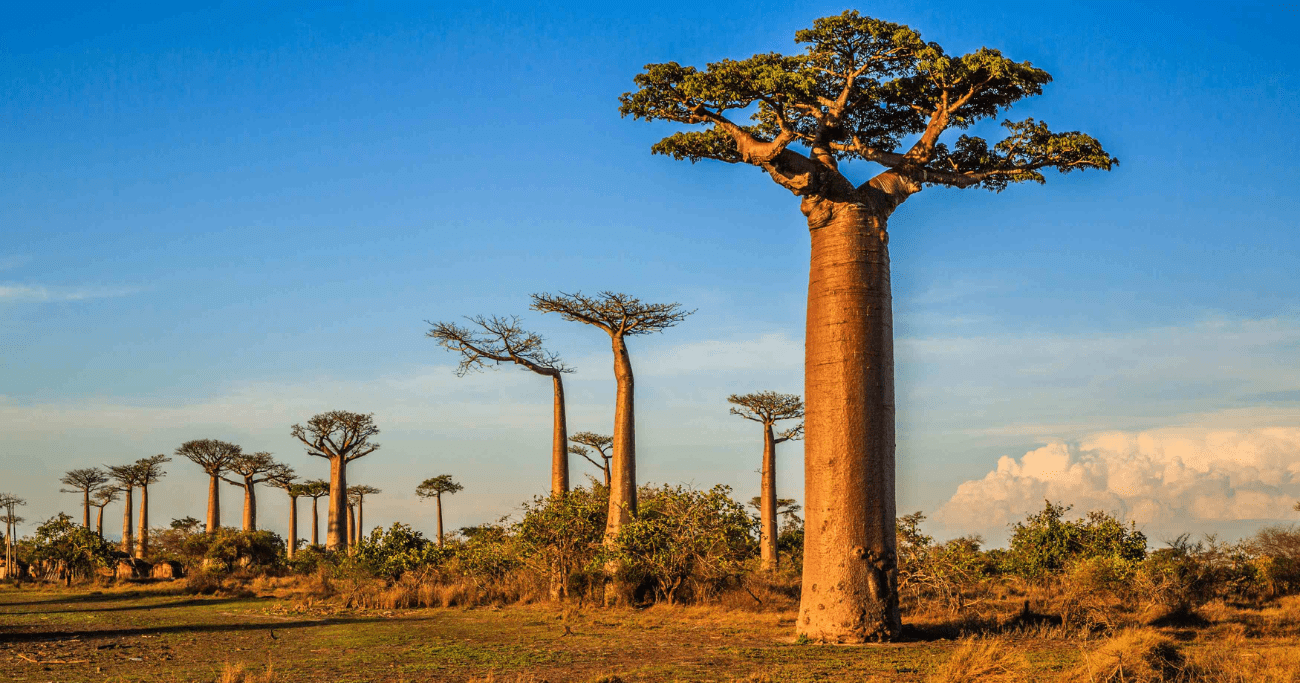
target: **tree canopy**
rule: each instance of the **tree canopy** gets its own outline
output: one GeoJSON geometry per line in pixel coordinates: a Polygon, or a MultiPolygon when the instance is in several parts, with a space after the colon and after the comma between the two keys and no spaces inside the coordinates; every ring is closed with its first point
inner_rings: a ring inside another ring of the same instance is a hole
{"type": "Polygon", "coordinates": [[[650,304],[626,294],[606,291],[602,291],[595,296],[587,296],[580,293],[569,294],[562,292],[557,294],[541,293],[532,295],[532,310],[558,313],[565,320],[593,325],[616,337],[656,333],[676,325],[695,311],[682,311],[680,303],[650,304]]]}
{"type": "Polygon", "coordinates": [[[199,465],[208,475],[215,476],[225,470],[233,459],[241,455],[242,451],[241,446],[214,439],[189,440],[175,450],[177,456],[184,457],[199,465]]]}
{"type": "Polygon", "coordinates": [[[445,474],[432,477],[427,479],[417,486],[416,491],[417,495],[422,498],[428,498],[432,497],[439,498],[443,494],[453,494],[460,491],[464,488],[461,484],[454,482],[451,474],[445,474]]]}
{"type": "Polygon", "coordinates": [[[456,373],[462,376],[468,372],[482,369],[486,364],[516,363],[527,369],[542,374],[573,372],[571,368],[566,367],[558,355],[543,348],[544,339],[541,335],[521,329],[519,317],[475,316],[467,318],[477,329],[444,322],[430,322],[431,328],[425,335],[438,341],[440,345],[462,355],[456,373]]]}
{"type": "Polygon", "coordinates": [[[369,439],[379,434],[380,430],[374,422],[372,414],[362,414],[345,411],[332,411],[313,416],[305,427],[296,423],[291,429],[291,435],[307,446],[309,455],[330,459],[339,458],[349,462],[369,454],[380,448],[379,444],[371,443],[369,439]]]}

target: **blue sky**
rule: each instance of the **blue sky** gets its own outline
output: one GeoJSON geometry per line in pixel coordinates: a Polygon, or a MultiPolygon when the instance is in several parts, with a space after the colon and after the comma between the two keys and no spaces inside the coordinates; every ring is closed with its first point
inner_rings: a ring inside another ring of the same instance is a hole
{"type": "MultiPolygon", "coordinates": [[[[64,469],[169,452],[187,438],[220,437],[275,454],[314,477],[320,469],[288,438],[288,425],[331,407],[377,413],[386,448],[356,465],[360,478],[385,489],[367,516],[378,524],[420,515],[411,488],[422,477],[451,471],[468,485],[447,511],[452,525],[495,519],[546,486],[549,402],[546,382],[507,369],[457,380],[447,355],[423,336],[426,321],[480,313],[525,313],[531,291],[614,289],[699,309],[680,328],[635,342],[642,475],[652,480],[731,484],[743,498],[757,492],[757,435],[726,412],[726,394],[767,388],[798,392],[809,241],[796,201],[753,169],[652,157],[647,148],[671,127],[619,119],[616,100],[646,62],[696,63],[794,47],[793,32],[846,6],[821,3],[663,3],[647,6],[482,3],[472,6],[258,3],[17,6],[0,32],[0,432],[5,490],[25,491],[32,520],[76,505],[54,482],[64,469]]],[[[1056,78],[1044,95],[1009,112],[1096,135],[1122,163],[1114,172],[1048,176],[1048,184],[992,192],[931,189],[911,199],[890,221],[898,350],[900,509],[938,511],[937,531],[1000,536],[1003,521],[1045,494],[1131,514],[1157,534],[1178,528],[1237,530],[1296,515],[1269,505],[1300,496],[1300,394],[1296,195],[1300,83],[1290,53],[1300,13],[1292,4],[958,3],[874,2],[862,12],[910,25],[955,54],[987,45],[1046,69],[1056,78]],[[1065,465],[1040,471],[1018,460],[1053,443],[1065,449],[1065,465]],[[973,507],[998,500],[984,528],[969,528],[973,507]],[[1130,469],[1160,485],[1115,484],[1130,469]],[[1181,484],[1167,477],[1172,462],[1187,469],[1181,484]]],[[[571,382],[571,428],[609,431],[612,391],[607,345],[597,332],[531,314],[524,318],[580,369],[571,382]]],[[[201,514],[197,467],[176,462],[154,518],[201,514]]],[[[802,489],[798,445],[782,454],[782,496],[802,489]]],[[[272,508],[260,515],[274,528],[284,511],[272,508]]]]}

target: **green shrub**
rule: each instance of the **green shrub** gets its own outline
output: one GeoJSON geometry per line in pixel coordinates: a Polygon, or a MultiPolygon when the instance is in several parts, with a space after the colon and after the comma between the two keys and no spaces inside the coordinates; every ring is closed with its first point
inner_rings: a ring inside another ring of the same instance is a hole
{"type": "Polygon", "coordinates": [[[1146,537],[1131,523],[1127,525],[1105,512],[1093,511],[1083,518],[1075,521],[1065,521],[1062,516],[1072,508],[1045,501],[1045,508],[1013,526],[1009,552],[1005,556],[1007,571],[1032,579],[1063,571],[1079,560],[1101,558],[1136,564],[1146,558],[1146,537]]]}
{"type": "Polygon", "coordinates": [[[204,568],[210,571],[222,572],[245,566],[268,568],[280,566],[284,563],[286,546],[280,536],[268,530],[244,531],[223,527],[212,534],[196,533],[189,536],[184,542],[183,551],[187,557],[201,558],[204,568]]]}
{"type": "Polygon", "coordinates": [[[98,568],[113,566],[120,553],[94,531],[73,522],[71,517],[64,513],[60,513],[38,527],[24,554],[28,562],[51,561],[61,563],[66,567],[69,577],[88,577],[98,568]]]}
{"type": "Polygon", "coordinates": [[[579,487],[558,496],[536,497],[531,504],[525,504],[523,518],[511,528],[520,561],[539,575],[554,575],[560,596],[566,596],[580,586],[590,587],[599,573],[594,566],[602,544],[608,505],[608,490],[600,484],[589,488],[579,487]]]}
{"type": "Polygon", "coordinates": [[[374,529],[368,538],[362,538],[355,547],[351,560],[372,574],[394,580],[406,573],[423,567],[440,565],[449,553],[407,525],[399,522],[394,524],[386,531],[381,528],[374,529]]]}

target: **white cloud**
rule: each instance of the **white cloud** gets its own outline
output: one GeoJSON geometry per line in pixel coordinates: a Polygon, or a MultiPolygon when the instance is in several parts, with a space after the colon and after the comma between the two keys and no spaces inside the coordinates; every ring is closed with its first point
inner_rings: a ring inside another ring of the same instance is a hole
{"type": "Polygon", "coordinates": [[[1134,432],[1105,432],[1092,435],[1075,444],[1052,442],[1016,458],[1004,455],[984,478],[960,483],[955,494],[936,512],[935,519],[944,525],[998,536],[1007,525],[1042,507],[1044,499],[1075,505],[1076,511],[1105,510],[1152,529],[1189,530],[1209,525],[1246,520],[1278,520],[1292,518],[1291,507],[1300,495],[1300,427],[1274,427],[1247,429],[1174,428],[1134,432]],[[973,519],[983,528],[970,528],[973,519]]]}
{"type": "Polygon", "coordinates": [[[133,288],[49,288],[41,286],[10,284],[11,285],[0,285],[0,302],[8,301],[17,302],[41,302],[76,301],[123,296],[135,293],[140,290],[133,288]]]}

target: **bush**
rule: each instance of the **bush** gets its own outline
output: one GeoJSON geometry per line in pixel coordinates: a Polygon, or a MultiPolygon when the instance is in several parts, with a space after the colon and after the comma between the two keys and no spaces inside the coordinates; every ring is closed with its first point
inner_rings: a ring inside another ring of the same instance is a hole
{"type": "Polygon", "coordinates": [[[209,571],[221,572],[247,566],[265,568],[272,568],[283,564],[286,546],[280,536],[268,530],[244,531],[223,527],[212,534],[196,533],[189,536],[184,543],[183,552],[190,557],[202,558],[204,567],[209,571]]]}
{"type": "Polygon", "coordinates": [[[1107,513],[1095,510],[1080,520],[1065,521],[1062,516],[1072,508],[1047,501],[1043,510],[1014,525],[1005,570],[1032,579],[1063,571],[1079,560],[1102,558],[1133,564],[1140,562],[1146,557],[1146,537],[1131,523],[1127,525],[1107,513]]]}
{"type": "Polygon", "coordinates": [[[70,580],[74,577],[90,577],[96,569],[113,566],[120,553],[94,531],[73,522],[71,517],[64,513],[60,513],[38,527],[26,553],[28,561],[34,564],[38,562],[52,562],[62,566],[64,577],[70,580]]]}
{"type": "Polygon", "coordinates": [[[599,574],[596,563],[603,539],[608,507],[608,490],[598,483],[590,489],[579,487],[559,496],[536,497],[531,505],[525,503],[523,519],[512,528],[519,558],[527,567],[540,575],[553,575],[552,597],[566,597],[573,591],[592,587],[599,574]]]}
{"type": "Polygon", "coordinates": [[[380,528],[374,529],[369,537],[361,539],[354,549],[352,561],[374,575],[396,580],[406,573],[422,567],[440,564],[448,554],[408,525],[397,522],[386,531],[380,528]]]}

